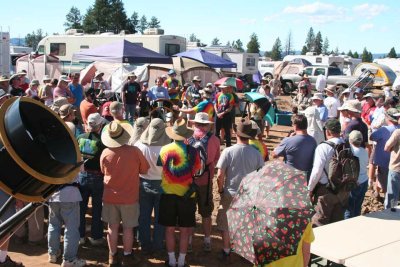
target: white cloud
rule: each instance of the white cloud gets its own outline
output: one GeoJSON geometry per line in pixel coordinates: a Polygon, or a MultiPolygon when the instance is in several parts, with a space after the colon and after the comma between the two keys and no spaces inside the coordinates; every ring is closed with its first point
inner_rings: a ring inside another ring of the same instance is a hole
{"type": "Polygon", "coordinates": [[[241,24],[248,25],[254,24],[256,23],[256,19],[244,18],[240,18],[240,20],[239,20],[241,24]]]}
{"type": "Polygon", "coordinates": [[[345,8],[328,3],[314,2],[314,3],[302,5],[303,6],[289,6],[283,9],[283,13],[287,14],[302,15],[306,16],[312,24],[324,24],[332,22],[339,21],[348,20],[346,14],[346,10],[345,8]]]}
{"type": "Polygon", "coordinates": [[[363,16],[369,18],[369,19],[379,15],[384,12],[388,10],[388,8],[386,5],[380,4],[373,4],[366,3],[356,6],[353,7],[353,11],[357,13],[358,15],[363,16]]]}
{"type": "Polygon", "coordinates": [[[365,31],[366,31],[370,30],[374,28],[374,24],[370,23],[368,23],[360,25],[359,29],[364,32],[365,31]]]}

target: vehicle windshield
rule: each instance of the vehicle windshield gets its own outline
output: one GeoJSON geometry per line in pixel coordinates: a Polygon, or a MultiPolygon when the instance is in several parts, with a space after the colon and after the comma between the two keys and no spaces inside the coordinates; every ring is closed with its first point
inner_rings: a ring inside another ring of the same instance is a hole
{"type": "Polygon", "coordinates": [[[338,68],[329,68],[328,71],[328,75],[331,76],[339,75],[343,75],[341,70],[338,68]]]}

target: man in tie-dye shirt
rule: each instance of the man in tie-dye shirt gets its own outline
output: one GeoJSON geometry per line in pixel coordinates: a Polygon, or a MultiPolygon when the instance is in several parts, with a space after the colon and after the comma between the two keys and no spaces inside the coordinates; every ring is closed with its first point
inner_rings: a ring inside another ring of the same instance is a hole
{"type": "Polygon", "coordinates": [[[212,102],[212,91],[209,90],[211,89],[206,88],[202,90],[200,90],[200,93],[202,97],[202,101],[194,107],[193,108],[185,109],[183,108],[178,110],[183,113],[194,114],[201,112],[204,112],[208,114],[209,120],[209,121],[214,122],[215,114],[214,106],[212,102]]]}
{"type": "Polygon", "coordinates": [[[171,102],[176,105],[178,104],[180,98],[179,94],[180,94],[181,83],[180,82],[176,77],[177,76],[175,71],[173,70],[171,70],[168,72],[169,78],[164,81],[163,86],[163,87],[167,88],[171,102]]]}
{"type": "Polygon", "coordinates": [[[168,255],[168,259],[167,266],[176,266],[181,267],[185,266],[185,260],[191,227],[195,227],[195,214],[196,208],[195,193],[191,193],[194,174],[201,169],[200,156],[194,147],[185,144],[183,141],[193,135],[193,130],[186,127],[186,120],[180,119],[175,122],[173,126],[166,128],[166,133],[174,142],[162,147],[158,161],[158,165],[162,166],[162,180],[161,185],[162,191],[159,210],[159,224],[166,226],[166,244],[168,255]],[[178,262],[175,257],[175,228],[177,225],[180,230],[180,250],[178,262]]]}
{"type": "Polygon", "coordinates": [[[217,118],[216,119],[216,136],[220,139],[220,129],[224,129],[225,134],[226,146],[227,147],[231,146],[231,130],[233,122],[232,119],[231,112],[235,105],[235,101],[234,96],[230,93],[231,87],[225,83],[219,86],[222,91],[216,95],[216,102],[214,106],[216,111],[217,118]]]}

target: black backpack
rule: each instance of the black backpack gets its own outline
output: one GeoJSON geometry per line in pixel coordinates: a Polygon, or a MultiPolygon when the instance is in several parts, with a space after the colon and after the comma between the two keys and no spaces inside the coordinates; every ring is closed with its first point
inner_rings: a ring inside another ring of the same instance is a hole
{"type": "Polygon", "coordinates": [[[354,156],[350,147],[349,143],[342,143],[337,145],[332,142],[326,141],[322,143],[327,144],[333,148],[334,152],[329,162],[328,171],[324,167],[324,171],[328,178],[329,183],[328,187],[336,194],[341,191],[349,192],[358,186],[358,178],[360,171],[360,166],[358,157],[354,156]]]}
{"type": "Polygon", "coordinates": [[[204,173],[208,171],[208,167],[207,162],[208,156],[207,151],[208,141],[211,135],[211,133],[207,133],[203,138],[199,139],[195,139],[194,137],[190,137],[188,140],[188,144],[195,148],[198,152],[200,157],[201,165],[201,169],[194,175],[194,179],[195,178],[201,177],[204,173]]]}

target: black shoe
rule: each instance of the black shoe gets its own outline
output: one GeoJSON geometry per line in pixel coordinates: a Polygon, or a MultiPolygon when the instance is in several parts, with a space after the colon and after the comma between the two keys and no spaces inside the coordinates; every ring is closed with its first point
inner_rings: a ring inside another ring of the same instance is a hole
{"type": "Polygon", "coordinates": [[[5,261],[1,263],[0,262],[0,267],[24,267],[24,265],[20,262],[16,262],[12,260],[9,256],[7,256],[5,261]]]}
{"type": "Polygon", "coordinates": [[[220,254],[218,258],[219,258],[220,261],[228,263],[230,262],[230,257],[231,253],[229,253],[231,252],[227,253],[222,249],[220,254]]]}

